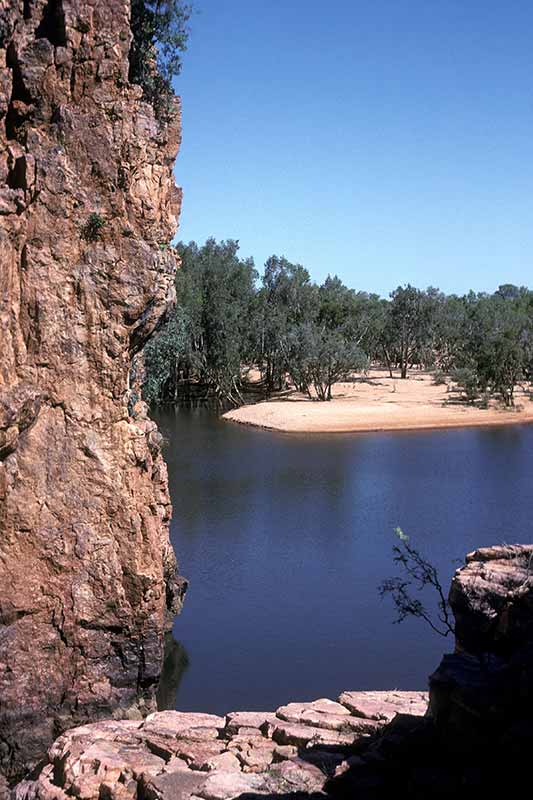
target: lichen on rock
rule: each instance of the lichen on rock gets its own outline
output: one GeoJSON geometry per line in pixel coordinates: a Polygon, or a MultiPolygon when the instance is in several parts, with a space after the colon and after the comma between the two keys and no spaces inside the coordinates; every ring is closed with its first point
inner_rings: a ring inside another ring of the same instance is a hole
{"type": "Polygon", "coordinates": [[[159,121],[138,86],[128,83],[129,0],[0,0],[0,586],[0,771],[14,778],[37,762],[55,737],[69,726],[102,717],[136,715],[152,708],[169,617],[179,610],[186,583],[178,576],[168,533],[171,506],[159,435],[133,385],[131,362],[174,302],[175,254],[167,244],[175,234],[182,196],[172,176],[181,133],[178,99],[169,120],[159,121]]]}

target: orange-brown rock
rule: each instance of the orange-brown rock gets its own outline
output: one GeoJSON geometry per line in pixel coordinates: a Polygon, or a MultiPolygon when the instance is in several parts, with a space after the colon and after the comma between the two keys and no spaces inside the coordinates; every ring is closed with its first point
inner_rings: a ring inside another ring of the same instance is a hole
{"type": "Polygon", "coordinates": [[[179,106],[168,123],[159,123],[139,88],[128,82],[129,0],[0,0],[0,770],[12,776],[35,763],[65,727],[101,716],[139,714],[139,707],[150,708],[161,662],[164,632],[170,612],[178,611],[186,582],[176,577],[176,566],[168,535],[170,508],[166,468],[159,451],[160,437],[137,394],[132,362],[172,302],[176,259],[167,244],[175,233],[181,200],[171,173],[180,140],[179,106]]]}

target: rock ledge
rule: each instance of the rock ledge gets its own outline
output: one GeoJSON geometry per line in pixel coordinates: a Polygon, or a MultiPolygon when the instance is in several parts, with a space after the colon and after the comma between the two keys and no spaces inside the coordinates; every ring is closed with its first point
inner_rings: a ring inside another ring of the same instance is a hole
{"type": "Polygon", "coordinates": [[[167,711],[151,714],[143,721],[108,721],[79,727],[62,735],[49,750],[49,763],[35,781],[24,781],[13,791],[13,800],[64,800],[75,797],[85,800],[134,800],[140,796],[149,800],[183,800],[198,798],[205,800],[229,800],[245,793],[261,794],[322,793],[328,780],[349,768],[359,747],[366,744],[397,715],[424,715],[429,698],[424,692],[344,692],[336,702],[324,698],[308,703],[292,703],[272,712],[233,712],[224,717],[207,714],[167,711]]]}

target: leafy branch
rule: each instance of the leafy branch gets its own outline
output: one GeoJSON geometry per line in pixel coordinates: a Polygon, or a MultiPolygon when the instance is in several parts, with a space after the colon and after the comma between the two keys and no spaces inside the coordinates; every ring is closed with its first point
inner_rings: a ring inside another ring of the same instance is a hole
{"type": "Polygon", "coordinates": [[[387,578],[379,587],[379,593],[382,598],[390,594],[396,607],[397,617],[394,621],[396,625],[411,616],[422,619],[437,633],[445,637],[455,633],[451,610],[438,575],[436,567],[428,561],[410,543],[409,538],[399,527],[394,530],[400,543],[393,546],[393,561],[401,567],[406,577],[387,578]],[[412,595],[413,589],[419,592],[429,586],[437,592],[438,604],[437,623],[432,619],[430,614],[419,598],[412,595]]]}

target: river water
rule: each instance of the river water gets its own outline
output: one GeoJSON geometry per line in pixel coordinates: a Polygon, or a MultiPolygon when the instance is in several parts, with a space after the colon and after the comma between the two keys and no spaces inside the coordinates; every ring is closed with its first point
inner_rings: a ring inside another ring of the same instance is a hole
{"type": "Polygon", "coordinates": [[[239,709],[272,709],[288,701],[332,697],[346,689],[425,689],[428,675],[454,646],[450,637],[442,639],[419,620],[410,619],[397,626],[392,600],[379,598],[378,587],[385,578],[399,574],[391,558],[397,525],[410,535],[411,542],[437,566],[445,587],[467,551],[483,545],[531,541],[533,513],[533,427],[519,426],[416,432],[303,436],[272,433],[225,422],[206,408],[158,410],[154,416],[168,442],[165,449],[174,513],[171,534],[182,572],[191,582],[182,614],[176,618],[161,696],[162,707],[221,713],[239,709]]]}

